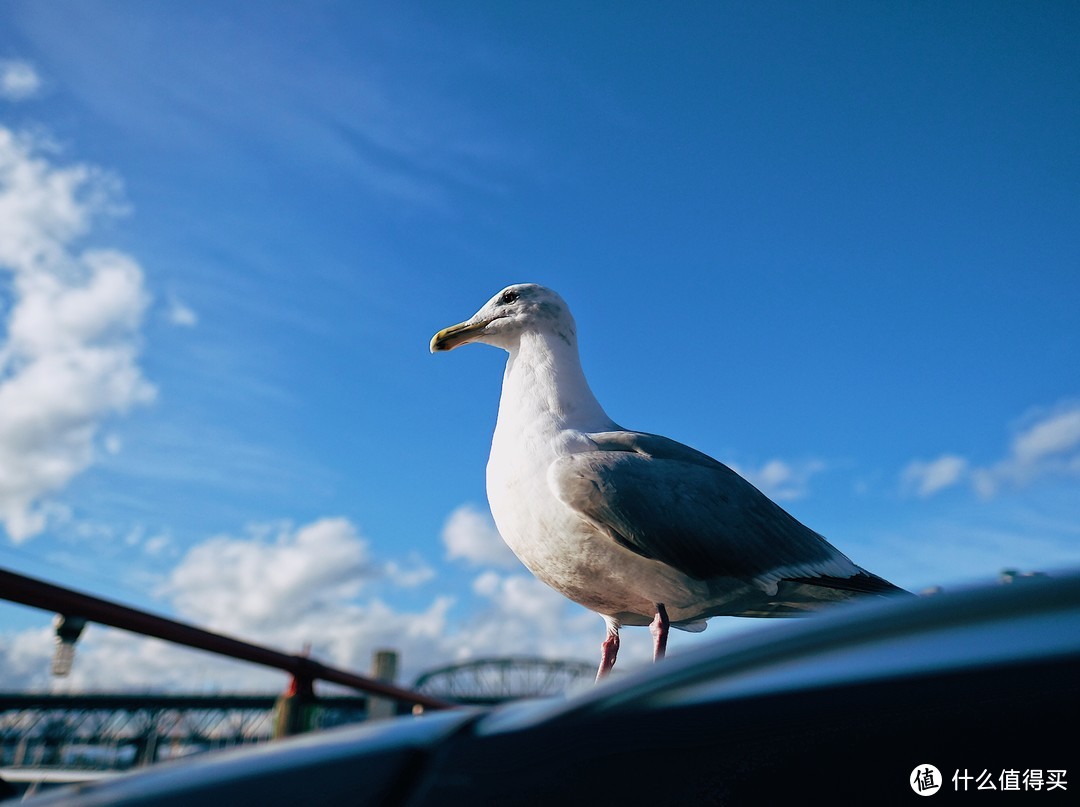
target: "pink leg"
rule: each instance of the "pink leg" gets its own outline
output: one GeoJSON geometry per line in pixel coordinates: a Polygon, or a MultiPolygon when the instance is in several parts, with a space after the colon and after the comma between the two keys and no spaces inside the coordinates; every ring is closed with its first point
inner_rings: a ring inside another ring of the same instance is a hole
{"type": "Polygon", "coordinates": [[[597,673],[596,680],[598,682],[609,674],[615,663],[619,648],[620,643],[619,636],[619,625],[608,623],[607,635],[602,644],[601,662],[597,673]]]}
{"type": "Polygon", "coordinates": [[[657,606],[657,612],[652,622],[649,627],[654,640],[654,662],[655,662],[665,657],[669,628],[669,621],[665,606],[661,602],[657,606]]]}

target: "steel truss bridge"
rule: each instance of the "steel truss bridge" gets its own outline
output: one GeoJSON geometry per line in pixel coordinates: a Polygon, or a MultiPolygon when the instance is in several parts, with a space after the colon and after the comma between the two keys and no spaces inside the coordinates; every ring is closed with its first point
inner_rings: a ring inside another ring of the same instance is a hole
{"type": "MultiPolygon", "coordinates": [[[[0,768],[55,767],[100,770],[119,770],[194,753],[268,741],[275,733],[275,715],[281,699],[273,695],[151,695],[89,694],[67,695],[0,693],[0,768]]],[[[366,719],[367,699],[362,696],[319,697],[310,712],[310,728],[327,728],[366,719]]]]}
{"type": "Polygon", "coordinates": [[[448,666],[427,672],[417,678],[413,686],[414,691],[457,703],[478,705],[493,704],[516,699],[560,695],[594,680],[596,672],[595,665],[581,662],[552,660],[530,657],[506,657],[481,659],[448,666]]]}
{"type": "MultiPolygon", "coordinates": [[[[91,770],[122,770],[191,754],[264,742],[280,735],[281,695],[84,694],[0,693],[0,769],[51,768],[91,770]]],[[[461,704],[492,704],[520,698],[557,695],[591,680],[596,672],[591,664],[516,657],[482,659],[433,670],[417,678],[415,691],[461,704]]],[[[307,729],[322,729],[367,720],[369,700],[366,696],[319,696],[307,708],[307,729]]],[[[405,704],[394,711],[407,711],[405,704]]]]}

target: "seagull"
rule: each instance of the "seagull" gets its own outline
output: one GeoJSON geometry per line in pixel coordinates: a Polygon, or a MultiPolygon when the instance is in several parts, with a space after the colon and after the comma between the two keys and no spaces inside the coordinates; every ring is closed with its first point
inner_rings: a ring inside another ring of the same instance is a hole
{"type": "Polygon", "coordinates": [[[476,342],[502,348],[509,354],[486,474],[487,495],[494,521],[505,542],[533,575],[569,599],[601,615],[606,625],[597,680],[607,677],[616,662],[621,626],[650,626],[655,661],[664,657],[670,626],[696,633],[714,616],[795,617],[855,597],[909,593],[855,564],[822,536],[799,522],[734,471],[703,453],[666,437],[623,429],[608,417],[589,387],[580,362],[575,321],[563,299],[554,291],[532,283],[511,285],[494,296],[468,320],[438,331],[429,344],[433,353],[476,342]]]}

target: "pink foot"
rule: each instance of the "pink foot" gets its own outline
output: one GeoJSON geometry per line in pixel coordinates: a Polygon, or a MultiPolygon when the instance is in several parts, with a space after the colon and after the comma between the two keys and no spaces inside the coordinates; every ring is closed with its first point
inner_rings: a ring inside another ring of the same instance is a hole
{"type": "Polygon", "coordinates": [[[615,663],[619,648],[620,641],[617,627],[613,629],[609,628],[607,636],[602,644],[601,662],[597,673],[596,680],[598,682],[609,674],[615,663]]]}
{"type": "Polygon", "coordinates": [[[669,628],[669,621],[665,606],[661,602],[657,606],[657,612],[652,622],[649,627],[654,641],[654,662],[655,662],[665,657],[669,628]]]}

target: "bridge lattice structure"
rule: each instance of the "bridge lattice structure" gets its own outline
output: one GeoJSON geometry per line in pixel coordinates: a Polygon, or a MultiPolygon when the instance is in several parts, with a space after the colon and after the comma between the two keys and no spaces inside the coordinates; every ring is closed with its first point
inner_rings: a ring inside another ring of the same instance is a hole
{"type": "MultiPolygon", "coordinates": [[[[10,693],[0,695],[0,767],[54,767],[108,770],[123,769],[188,754],[268,741],[273,735],[277,695],[241,695],[89,694],[69,695],[10,693]]],[[[366,718],[367,700],[364,696],[320,697],[312,716],[313,728],[325,728],[360,721],[366,718]]]]}
{"type": "Polygon", "coordinates": [[[580,688],[594,680],[596,672],[595,665],[578,661],[554,660],[531,657],[506,657],[502,658],[484,658],[447,666],[426,672],[417,678],[412,687],[415,691],[457,703],[470,704],[493,704],[511,700],[561,695],[580,688]]]}

